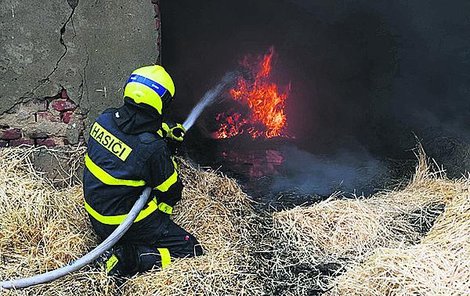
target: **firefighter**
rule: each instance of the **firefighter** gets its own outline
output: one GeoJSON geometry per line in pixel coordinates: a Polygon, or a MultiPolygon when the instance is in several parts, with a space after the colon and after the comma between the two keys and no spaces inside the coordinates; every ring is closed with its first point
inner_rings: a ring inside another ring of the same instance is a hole
{"type": "Polygon", "coordinates": [[[171,219],[173,208],[181,198],[183,186],[178,173],[177,165],[173,159],[167,144],[167,140],[182,141],[185,131],[181,124],[175,124],[164,122],[163,118],[174,96],[175,88],[171,77],[162,66],[152,65],[137,69],[131,75],[124,88],[124,105],[118,108],[105,110],[91,126],[85,163],[83,184],[85,201],[85,208],[89,215],[93,227],[98,236],[103,240],[109,236],[125,218],[145,187],[150,186],[153,190],[147,205],[139,214],[131,227],[114,248],[107,252],[99,259],[99,263],[104,264],[109,275],[130,276],[157,266],[164,268],[171,262],[171,258],[196,256],[204,253],[195,237],[174,223],[171,219]]]}

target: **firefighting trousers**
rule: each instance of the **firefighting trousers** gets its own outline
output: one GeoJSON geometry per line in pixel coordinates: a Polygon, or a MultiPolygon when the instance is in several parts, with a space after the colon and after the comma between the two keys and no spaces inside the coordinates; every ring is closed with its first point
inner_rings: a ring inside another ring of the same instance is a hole
{"type": "MultiPolygon", "coordinates": [[[[198,256],[203,254],[202,248],[195,237],[172,221],[169,215],[159,211],[156,211],[147,218],[134,224],[121,239],[115,247],[121,250],[118,255],[120,262],[120,274],[130,276],[138,272],[146,271],[154,267],[164,267],[170,263],[171,257],[178,258],[198,256]]],[[[92,224],[95,231],[102,240],[106,239],[116,227],[102,224],[91,218],[92,224]]]]}

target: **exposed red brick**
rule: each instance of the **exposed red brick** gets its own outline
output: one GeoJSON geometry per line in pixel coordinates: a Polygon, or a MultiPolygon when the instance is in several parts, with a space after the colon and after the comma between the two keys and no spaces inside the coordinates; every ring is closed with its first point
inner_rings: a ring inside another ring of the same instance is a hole
{"type": "Polygon", "coordinates": [[[47,121],[56,122],[60,122],[60,118],[52,113],[48,111],[40,111],[42,112],[37,112],[37,121],[47,121]]]}
{"type": "Polygon", "coordinates": [[[5,140],[0,140],[0,147],[8,147],[9,145],[9,141],[5,140]]]}
{"type": "Polygon", "coordinates": [[[71,101],[67,99],[59,99],[52,101],[51,105],[51,107],[60,112],[68,111],[76,109],[77,106],[71,101]]]}
{"type": "Polygon", "coordinates": [[[45,146],[49,148],[52,147],[59,146],[63,146],[64,144],[63,140],[60,138],[52,137],[50,138],[40,139],[36,139],[36,145],[39,146],[45,146]]]}
{"type": "Polygon", "coordinates": [[[62,120],[63,122],[68,124],[69,123],[70,123],[73,113],[73,111],[67,111],[62,114],[62,120]]]}
{"type": "Polygon", "coordinates": [[[35,142],[34,143],[34,139],[28,138],[21,138],[19,139],[11,140],[9,144],[9,146],[14,146],[27,145],[34,146],[35,142]]]}
{"type": "Polygon", "coordinates": [[[0,139],[7,140],[12,140],[16,139],[21,138],[22,134],[21,129],[15,128],[9,128],[11,129],[2,130],[0,135],[0,139]]]}

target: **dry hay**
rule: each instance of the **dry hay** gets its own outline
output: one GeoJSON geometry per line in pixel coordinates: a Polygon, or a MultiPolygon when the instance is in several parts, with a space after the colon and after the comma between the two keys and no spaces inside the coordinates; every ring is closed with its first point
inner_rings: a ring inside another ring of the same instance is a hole
{"type": "MultiPolygon", "coordinates": [[[[447,180],[440,171],[432,172],[423,153],[421,153],[415,175],[411,182],[401,190],[381,192],[367,199],[363,198],[346,199],[333,196],[329,199],[309,207],[299,207],[273,214],[273,236],[279,240],[270,263],[274,271],[269,275],[272,285],[280,287],[285,295],[308,295],[309,293],[325,291],[332,287],[332,278],[343,272],[346,267],[365,260],[378,248],[403,248],[418,243],[423,234],[429,229],[443,204],[447,203],[455,196],[462,192],[461,182],[447,180]]],[[[339,295],[351,295],[348,293],[339,293],[339,295]]],[[[356,295],[370,295],[360,293],[356,295]]]]}
{"type": "Polygon", "coordinates": [[[461,181],[462,190],[449,200],[444,213],[438,219],[430,231],[419,244],[405,248],[380,248],[363,263],[353,266],[336,280],[337,284],[331,294],[336,295],[447,295],[470,295],[470,180],[461,181]]]}
{"type": "MultiPolygon", "coordinates": [[[[134,277],[122,286],[118,286],[102,272],[87,267],[78,272],[51,283],[18,291],[0,291],[1,295],[72,295],[194,295],[198,294],[213,295],[241,294],[249,288],[251,295],[260,293],[253,276],[247,272],[249,265],[248,252],[249,222],[253,212],[248,198],[234,181],[217,173],[198,170],[184,162],[181,169],[183,178],[186,185],[181,202],[175,210],[175,221],[194,234],[206,249],[207,255],[192,259],[178,259],[164,271],[156,270],[134,277]]],[[[29,276],[58,268],[82,256],[97,244],[84,209],[81,185],[68,186],[62,189],[57,188],[32,166],[31,156],[39,151],[35,148],[21,149],[0,149],[0,263],[0,280],[29,276]]],[[[72,154],[71,160],[82,159],[83,148],[72,154]]]]}
{"type": "MultiPolygon", "coordinates": [[[[33,154],[38,152],[38,149],[1,149],[0,154],[0,262],[0,279],[4,280],[34,275],[58,268],[78,258],[88,250],[90,246],[97,244],[92,232],[83,205],[81,188],[76,186],[63,189],[56,189],[52,183],[43,178],[33,167],[31,160],[33,154]]],[[[112,295],[107,293],[108,287],[101,289],[102,285],[110,281],[101,273],[89,271],[85,270],[47,285],[20,291],[1,291],[7,295],[35,295],[40,294],[63,295],[74,293],[79,293],[85,295],[112,295]]],[[[77,150],[73,158],[82,154],[81,150],[77,150]]]]}
{"type": "MultiPolygon", "coordinates": [[[[432,173],[422,153],[413,181],[400,190],[382,192],[370,198],[345,199],[337,195],[313,206],[296,208],[274,214],[264,221],[255,215],[246,196],[235,181],[211,171],[202,171],[182,161],[182,176],[186,185],[182,200],[175,210],[175,221],[195,235],[208,251],[206,255],[190,259],[177,259],[165,270],[155,270],[136,276],[120,287],[102,272],[87,268],[52,283],[19,291],[0,292],[9,295],[71,295],[219,295],[308,295],[327,290],[329,295],[462,295],[468,291],[470,247],[469,242],[469,181],[450,181],[439,172],[432,173]],[[442,205],[446,205],[445,213],[434,223],[442,205]],[[264,222],[267,228],[261,231],[258,222],[264,222]],[[253,248],[259,250],[257,254],[252,253],[253,248]],[[432,224],[432,229],[422,238],[432,224]]],[[[97,244],[84,210],[80,184],[59,189],[35,170],[30,159],[37,149],[0,149],[0,280],[32,275],[62,266],[81,256],[97,244]]],[[[83,149],[71,152],[70,160],[82,159],[83,149]]],[[[73,178],[69,177],[62,183],[69,184],[73,178]]]]}

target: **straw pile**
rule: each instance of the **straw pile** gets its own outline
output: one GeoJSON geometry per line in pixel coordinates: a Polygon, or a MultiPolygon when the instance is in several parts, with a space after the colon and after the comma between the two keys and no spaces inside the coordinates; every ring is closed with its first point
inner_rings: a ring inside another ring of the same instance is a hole
{"type": "MultiPolygon", "coordinates": [[[[30,276],[58,268],[78,258],[89,250],[96,242],[83,207],[83,203],[81,187],[76,186],[59,189],[55,188],[51,182],[44,178],[34,169],[31,160],[38,149],[1,149],[0,154],[0,262],[0,280],[30,276]]],[[[86,295],[111,295],[109,291],[113,286],[104,274],[87,269],[49,284],[19,292],[12,291],[8,292],[2,291],[6,295],[36,295],[43,294],[68,295],[75,293],[86,295]]],[[[78,151],[69,159],[74,159],[82,153],[83,149],[78,151]]]]}
{"type": "Polygon", "coordinates": [[[330,295],[470,295],[470,180],[463,180],[461,190],[448,201],[444,213],[438,219],[430,231],[419,244],[405,248],[381,248],[375,251],[364,263],[353,266],[336,280],[337,284],[330,295]]]}
{"type": "MultiPolygon", "coordinates": [[[[134,277],[122,286],[118,286],[102,272],[87,268],[57,281],[47,284],[19,291],[0,291],[6,295],[36,295],[40,294],[53,295],[179,295],[198,294],[211,295],[244,294],[250,288],[250,295],[260,294],[259,286],[254,282],[255,278],[247,272],[250,265],[248,253],[249,222],[253,214],[248,198],[234,181],[215,172],[201,171],[183,162],[181,170],[186,185],[182,200],[175,212],[175,220],[183,227],[195,235],[207,251],[207,255],[192,259],[177,259],[169,268],[162,271],[156,270],[134,277]]],[[[0,280],[29,276],[60,267],[82,256],[97,244],[83,206],[82,190],[79,184],[60,189],[36,171],[31,162],[31,157],[38,149],[0,149],[0,263],[0,280]]],[[[70,158],[82,159],[83,148],[70,158]]]]}
{"type": "MultiPolygon", "coordinates": [[[[196,258],[175,260],[165,271],[157,269],[136,276],[119,285],[102,272],[88,267],[55,282],[19,291],[0,291],[6,295],[145,295],[313,295],[325,292],[329,295],[469,295],[470,263],[470,180],[447,180],[440,170],[432,171],[422,152],[415,175],[407,185],[400,189],[379,193],[369,198],[345,198],[338,194],[318,204],[270,214],[254,213],[249,200],[235,181],[215,172],[198,169],[181,159],[181,175],[186,186],[182,200],[175,210],[175,221],[194,234],[203,245],[208,254],[196,258]]],[[[73,172],[66,172],[60,182],[47,179],[33,167],[31,160],[38,152],[37,148],[0,150],[0,263],[0,280],[28,276],[60,267],[82,256],[97,244],[84,210],[81,186],[73,172]],[[56,184],[67,185],[59,189],[56,184]]],[[[75,171],[77,159],[82,159],[83,149],[69,151],[70,169],[75,171]]]]}
{"type": "MultiPolygon", "coordinates": [[[[307,295],[317,292],[327,291],[333,287],[333,277],[338,276],[348,267],[362,262],[379,248],[392,248],[410,250],[430,227],[441,210],[444,204],[448,204],[454,197],[463,195],[462,182],[447,180],[440,171],[432,173],[423,152],[421,153],[415,176],[409,184],[400,190],[379,193],[367,199],[363,198],[346,199],[334,196],[327,200],[309,207],[299,207],[273,214],[273,235],[278,241],[271,260],[272,272],[265,276],[277,290],[282,290],[284,295],[307,295]]],[[[369,290],[362,290],[355,294],[354,290],[348,288],[353,280],[353,274],[356,274],[355,282],[358,287],[373,274],[371,269],[351,270],[338,279],[338,288],[330,292],[331,295],[408,295],[413,290],[406,290],[401,294],[388,294],[382,290],[374,294],[376,279],[370,279],[369,290]]],[[[380,259],[376,257],[370,259],[370,265],[374,264],[377,278],[384,277],[395,283],[401,279],[395,279],[390,275],[392,271],[381,265],[380,259]]],[[[457,231],[455,241],[468,240],[468,223],[465,232],[461,229],[457,231]]],[[[403,268],[404,273],[411,270],[403,268]]],[[[454,223],[448,225],[454,228],[454,223]]],[[[468,221],[468,211],[466,217],[468,221]]]]}

